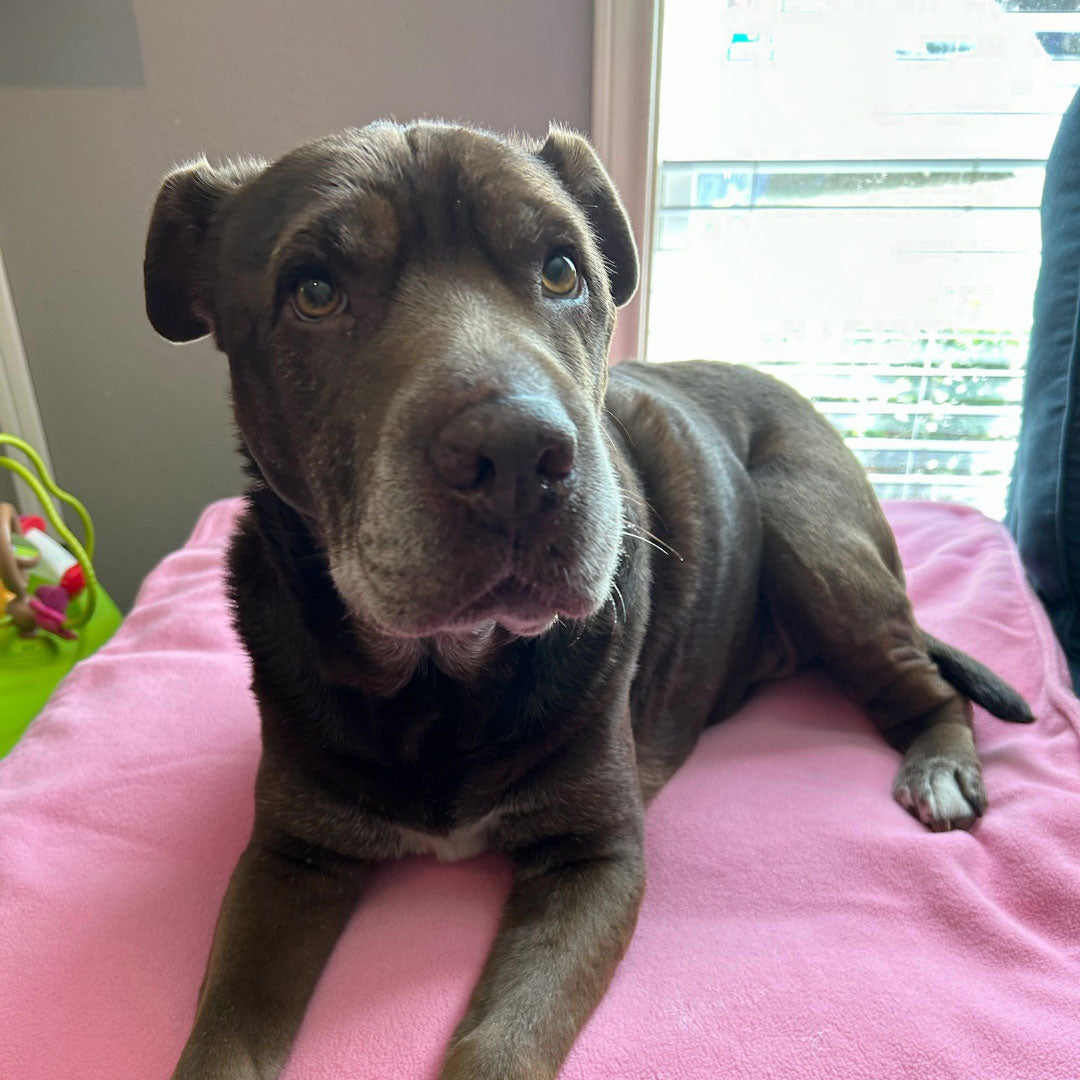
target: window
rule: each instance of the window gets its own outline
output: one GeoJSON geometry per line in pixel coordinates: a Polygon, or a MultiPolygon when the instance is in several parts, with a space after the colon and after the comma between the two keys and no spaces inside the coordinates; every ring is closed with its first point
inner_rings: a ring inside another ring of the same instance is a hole
{"type": "Polygon", "coordinates": [[[784,378],[813,399],[859,455],[881,497],[961,500],[1001,518],[1019,425],[1020,402],[1040,244],[1038,211],[1046,159],[1061,115],[1080,81],[1080,5],[1022,0],[970,0],[946,4],[883,0],[665,0],[661,46],[657,170],[645,355],[654,362],[694,356],[750,363],[784,378]]]}

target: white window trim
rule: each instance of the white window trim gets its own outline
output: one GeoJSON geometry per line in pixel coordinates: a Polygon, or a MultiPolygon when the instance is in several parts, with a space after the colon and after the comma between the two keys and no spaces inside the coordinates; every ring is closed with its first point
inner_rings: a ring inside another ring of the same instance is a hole
{"type": "Polygon", "coordinates": [[[654,221],[654,190],[659,64],[663,0],[594,0],[592,141],[616,184],[631,219],[641,264],[641,281],[634,299],[620,310],[611,352],[612,361],[644,358],[647,323],[648,278],[654,221]]]}
{"type": "MultiPolygon", "coordinates": [[[[41,456],[51,474],[52,468],[44,430],[36,398],[2,256],[0,252],[0,431],[18,436],[32,445],[41,456]]],[[[17,498],[22,509],[36,502],[22,483],[16,478],[15,483],[17,498]]]]}

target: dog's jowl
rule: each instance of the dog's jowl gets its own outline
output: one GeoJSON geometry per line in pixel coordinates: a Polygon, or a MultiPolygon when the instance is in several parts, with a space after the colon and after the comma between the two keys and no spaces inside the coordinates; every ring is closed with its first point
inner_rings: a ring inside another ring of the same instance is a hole
{"type": "Polygon", "coordinates": [[[637,287],[637,256],[626,216],[607,175],[585,140],[561,129],[535,144],[450,126],[378,124],[306,145],[272,164],[189,165],[165,179],[150,224],[145,266],[147,312],[156,330],[178,343],[211,334],[229,361],[237,422],[252,481],[229,561],[237,630],[251,657],[264,738],[253,833],[225,895],[191,1034],[175,1072],[177,1080],[268,1080],[281,1070],[317,979],[376,862],[422,851],[459,859],[493,848],[512,860],[515,879],[495,944],[444,1060],[439,1080],[551,1080],[607,985],[633,933],[646,870],[641,849],[644,806],[689,753],[704,726],[732,712],[758,684],[811,662],[825,665],[903,756],[893,795],[931,829],[968,828],[987,808],[971,727],[971,700],[1007,720],[1030,720],[1025,702],[985,668],[915,625],[894,541],[863,472],[831,427],[791,389],[748,368],[715,363],[607,366],[615,311],[637,287]]]}

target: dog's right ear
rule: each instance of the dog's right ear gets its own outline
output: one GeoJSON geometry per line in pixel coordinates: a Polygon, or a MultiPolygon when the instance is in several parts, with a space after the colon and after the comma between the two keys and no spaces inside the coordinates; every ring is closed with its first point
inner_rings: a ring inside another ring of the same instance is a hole
{"type": "Polygon", "coordinates": [[[213,256],[208,242],[212,228],[226,202],[241,187],[265,168],[262,162],[247,162],[214,168],[203,159],[177,169],[166,177],[156,199],[148,232],[144,263],[144,284],[147,315],[155,330],[171,342],[188,342],[204,336],[213,331],[213,315],[209,295],[213,256]]]}

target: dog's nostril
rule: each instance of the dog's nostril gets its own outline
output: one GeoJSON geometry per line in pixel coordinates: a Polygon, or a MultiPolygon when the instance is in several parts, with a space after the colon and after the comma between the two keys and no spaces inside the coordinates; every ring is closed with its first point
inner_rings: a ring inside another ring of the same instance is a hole
{"type": "Polygon", "coordinates": [[[489,457],[467,450],[463,451],[451,446],[441,446],[432,456],[437,474],[444,484],[453,489],[462,492],[476,492],[494,483],[496,468],[494,461],[489,457]]]}
{"type": "Polygon", "coordinates": [[[565,479],[569,474],[572,468],[574,455],[574,449],[571,443],[567,442],[551,446],[544,450],[537,461],[536,470],[539,476],[546,480],[553,481],[559,481],[565,479]]]}
{"type": "Polygon", "coordinates": [[[476,463],[476,471],[471,488],[476,489],[481,488],[490,480],[494,477],[496,471],[494,462],[490,458],[481,456],[476,463]]]}

